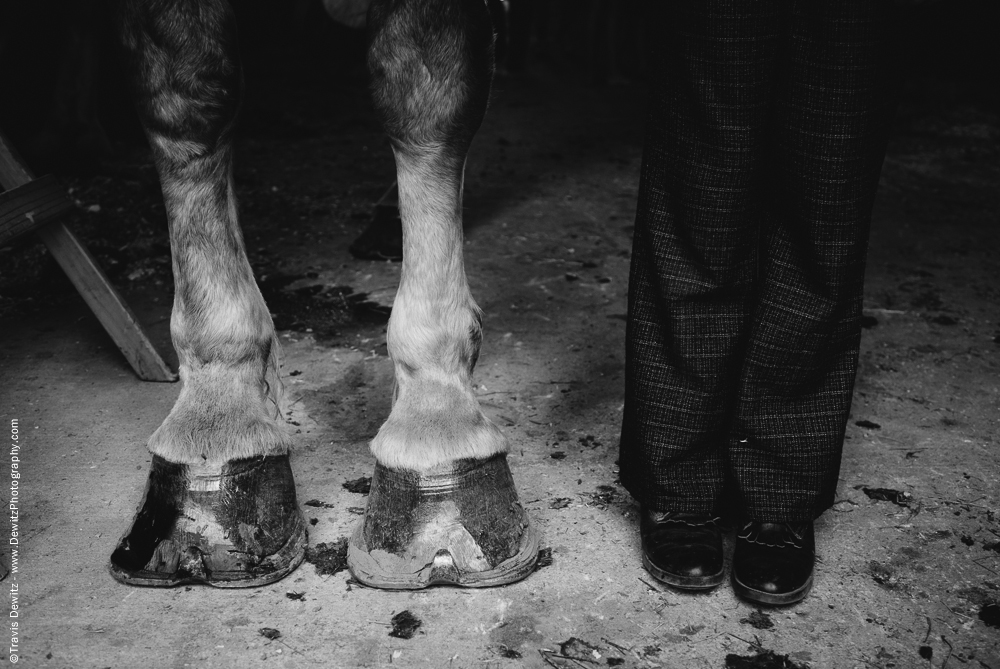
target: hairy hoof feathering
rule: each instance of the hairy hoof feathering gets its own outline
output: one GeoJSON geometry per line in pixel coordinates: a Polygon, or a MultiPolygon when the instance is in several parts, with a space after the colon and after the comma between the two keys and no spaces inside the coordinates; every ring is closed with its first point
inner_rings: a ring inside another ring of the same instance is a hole
{"type": "Polygon", "coordinates": [[[465,459],[424,473],[388,468],[376,463],[367,509],[362,523],[349,542],[348,565],[355,578],[369,586],[387,589],[419,589],[438,584],[471,587],[497,586],[518,581],[533,572],[538,552],[538,537],[518,499],[505,454],[499,454],[486,459],[465,459]]]}
{"type": "Polygon", "coordinates": [[[198,583],[227,588],[260,586],[279,580],[297,567],[303,560],[307,543],[306,528],[296,502],[294,482],[287,455],[249,457],[228,462],[220,467],[200,467],[171,463],[154,454],[144,498],[131,527],[111,556],[109,567],[114,579],[129,585],[169,587],[183,584],[198,583]]]}

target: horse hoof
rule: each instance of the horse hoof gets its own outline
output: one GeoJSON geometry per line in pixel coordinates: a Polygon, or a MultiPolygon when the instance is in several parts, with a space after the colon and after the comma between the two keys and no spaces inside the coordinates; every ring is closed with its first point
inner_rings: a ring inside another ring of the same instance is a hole
{"type": "Polygon", "coordinates": [[[154,454],[145,495],[130,529],[111,556],[109,568],[114,579],[129,585],[169,587],[184,584],[197,583],[226,588],[261,586],[279,580],[297,567],[304,559],[307,536],[305,525],[297,506],[293,478],[287,455],[254,457],[231,461],[219,467],[207,468],[171,463],[154,454]]]}
{"type": "Polygon", "coordinates": [[[477,587],[495,586],[518,581],[533,571],[537,558],[539,539],[518,499],[505,454],[482,460],[466,459],[424,474],[376,465],[364,520],[349,542],[348,565],[355,578],[363,584],[383,589],[419,589],[438,584],[477,587]]]}

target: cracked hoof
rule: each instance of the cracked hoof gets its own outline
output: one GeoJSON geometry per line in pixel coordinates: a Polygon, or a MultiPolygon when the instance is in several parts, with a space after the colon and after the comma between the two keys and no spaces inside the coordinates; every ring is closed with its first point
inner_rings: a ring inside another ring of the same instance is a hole
{"type": "Polygon", "coordinates": [[[109,567],[112,576],[120,582],[131,585],[167,587],[195,583],[227,588],[260,586],[279,580],[297,567],[303,561],[307,539],[305,526],[297,506],[293,478],[287,455],[254,457],[232,461],[213,469],[171,463],[154,454],[144,498],[131,527],[111,556],[109,567]]]}
{"type": "Polygon", "coordinates": [[[521,580],[533,571],[538,551],[538,537],[518,499],[505,454],[482,460],[466,459],[425,474],[404,470],[393,470],[376,463],[367,509],[361,525],[349,541],[348,565],[355,578],[369,586],[387,589],[419,589],[438,584],[477,587],[501,585],[521,580]]]}

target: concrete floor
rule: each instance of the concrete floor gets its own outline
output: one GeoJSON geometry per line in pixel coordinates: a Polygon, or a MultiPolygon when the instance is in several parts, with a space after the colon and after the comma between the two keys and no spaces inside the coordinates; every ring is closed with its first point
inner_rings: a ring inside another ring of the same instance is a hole
{"type": "MultiPolygon", "coordinates": [[[[616,457],[623,396],[623,347],[630,240],[640,159],[643,92],[635,87],[597,88],[542,79],[498,79],[494,103],[468,163],[466,263],[473,292],[486,314],[485,344],[475,379],[482,404],[512,440],[511,465],[523,499],[553,562],[514,586],[476,591],[441,588],[416,593],[380,592],[352,584],[346,571],[322,577],[310,563],[277,584],[254,590],[136,589],[119,585],[108,576],[105,562],[139,502],[150,458],[143,444],[169,410],[179,387],[140,382],[37,246],[26,244],[0,252],[4,286],[19,285],[10,268],[38,274],[32,290],[3,292],[0,416],[23,426],[22,661],[28,667],[625,667],[1000,667],[1000,630],[995,616],[1000,594],[1000,478],[997,461],[1000,396],[998,169],[1000,120],[975,106],[905,100],[884,169],[872,234],[861,370],[845,447],[837,505],[817,523],[818,560],[815,590],[800,606],[760,612],[735,598],[727,584],[708,595],[685,595],[657,586],[639,564],[636,506],[617,483],[616,457]],[[422,622],[412,639],[391,636],[391,618],[406,609],[422,622]],[[865,488],[899,490],[895,502],[870,497],[865,488]]],[[[364,90],[347,86],[334,105],[294,92],[279,122],[297,133],[248,135],[238,146],[240,195],[250,255],[259,275],[288,277],[270,305],[294,326],[281,332],[299,498],[309,519],[311,546],[349,535],[366,500],[341,484],[372,473],[367,443],[389,410],[392,368],[385,354],[384,326],[332,311],[319,297],[334,285],[390,305],[399,265],[352,259],[345,250],[392,174],[391,157],[366,109],[364,90]]],[[[163,253],[162,212],[146,155],[138,152],[97,176],[73,180],[75,198],[102,211],[77,213],[75,222],[109,264],[135,309],[164,351],[171,287],[163,253]],[[121,247],[100,243],[100,230],[129,229],[121,247]]]]}

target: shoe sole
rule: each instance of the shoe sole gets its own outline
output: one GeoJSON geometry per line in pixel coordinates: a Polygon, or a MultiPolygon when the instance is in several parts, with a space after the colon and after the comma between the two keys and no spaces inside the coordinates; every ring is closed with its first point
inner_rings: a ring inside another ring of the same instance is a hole
{"type": "Polygon", "coordinates": [[[677,589],[691,591],[706,591],[718,587],[725,579],[725,569],[716,574],[699,577],[684,577],[669,573],[657,567],[652,563],[644,552],[642,556],[642,562],[645,569],[658,581],[677,589]]]}
{"type": "Polygon", "coordinates": [[[732,579],[732,585],[735,593],[742,599],[760,604],[775,606],[780,606],[798,603],[806,597],[813,583],[813,575],[800,587],[791,592],[778,594],[765,592],[755,589],[740,582],[734,573],[732,579]]]}

